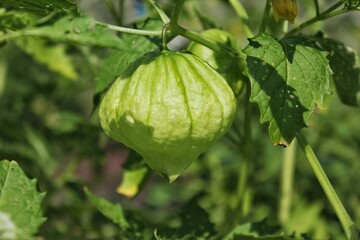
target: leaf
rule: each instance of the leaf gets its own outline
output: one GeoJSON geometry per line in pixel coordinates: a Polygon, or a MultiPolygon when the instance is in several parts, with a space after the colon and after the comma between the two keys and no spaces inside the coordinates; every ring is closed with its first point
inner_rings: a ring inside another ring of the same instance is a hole
{"type": "Polygon", "coordinates": [[[219,28],[219,25],[218,27],[215,21],[214,23],[214,19],[211,19],[206,16],[203,15],[202,12],[197,9],[195,11],[197,16],[200,21],[204,30],[205,29],[219,28]]]}
{"type": "Polygon", "coordinates": [[[33,36],[42,37],[56,41],[67,43],[111,48],[127,51],[129,51],[128,45],[118,37],[110,31],[106,25],[101,25],[94,20],[93,18],[89,17],[81,17],[65,16],[56,21],[53,25],[50,25],[33,29],[27,29],[17,32],[21,36],[33,36]]]}
{"type": "Polygon", "coordinates": [[[78,74],[74,68],[74,64],[72,63],[72,59],[66,53],[66,45],[62,44],[51,45],[43,39],[39,39],[31,37],[23,37],[16,41],[18,47],[19,47],[25,52],[29,54],[37,61],[42,64],[46,66],[51,70],[58,73],[67,78],[74,80],[78,78],[78,74]]]}
{"type": "Polygon", "coordinates": [[[84,188],[84,190],[87,196],[90,200],[103,215],[112,221],[119,226],[120,229],[126,229],[130,227],[130,223],[126,220],[122,207],[119,205],[115,205],[102,198],[100,198],[93,194],[86,188],[84,188]]]}
{"type": "Polygon", "coordinates": [[[341,101],[345,104],[352,106],[359,106],[360,86],[360,66],[358,57],[356,52],[345,44],[334,39],[321,37],[316,38],[322,48],[330,53],[327,57],[328,57],[331,68],[334,73],[333,77],[337,93],[341,101]]]}
{"type": "Polygon", "coordinates": [[[360,0],[343,0],[341,1],[345,2],[345,7],[349,9],[352,9],[359,10],[356,8],[360,7],[360,0]]]}
{"type": "Polygon", "coordinates": [[[32,23],[34,19],[28,13],[20,11],[7,11],[4,9],[0,9],[0,31],[4,31],[7,29],[14,30],[21,29],[25,27],[26,27],[32,23]]]}
{"type": "Polygon", "coordinates": [[[281,232],[281,228],[278,226],[268,226],[268,222],[265,218],[263,221],[252,223],[248,223],[236,226],[224,239],[225,240],[281,240],[301,239],[305,239],[305,238],[297,236],[294,233],[290,236],[285,236],[285,234],[281,232]]]}
{"type": "Polygon", "coordinates": [[[140,240],[144,239],[144,234],[146,231],[145,227],[141,220],[138,219],[138,215],[133,211],[129,212],[125,212],[121,206],[113,204],[108,201],[93,194],[86,188],[84,190],[87,196],[90,200],[103,215],[119,226],[120,233],[121,239],[129,239],[140,240]]]}
{"type": "Polygon", "coordinates": [[[267,34],[263,33],[251,39],[249,44],[245,49],[245,53],[248,55],[247,60],[248,67],[245,72],[251,82],[251,101],[257,103],[260,109],[260,123],[269,122],[269,133],[272,142],[277,145],[288,146],[292,140],[301,129],[306,127],[311,114],[317,106],[321,106],[325,94],[329,93],[329,79],[331,72],[329,65],[324,52],[312,41],[302,37],[291,37],[285,38],[279,41],[267,34]]]}
{"type": "Polygon", "coordinates": [[[214,239],[218,239],[216,236],[214,224],[209,221],[209,214],[203,209],[199,206],[197,197],[194,197],[187,203],[182,207],[182,210],[179,215],[179,219],[181,223],[180,227],[175,228],[171,227],[161,228],[157,229],[156,234],[157,239],[172,239],[176,240],[199,239],[207,239],[209,240],[214,239]]]}
{"type": "Polygon", "coordinates": [[[34,151],[36,158],[33,157],[34,160],[43,171],[43,172],[49,179],[53,175],[57,165],[56,161],[52,155],[50,150],[49,143],[45,138],[42,133],[38,130],[29,125],[25,125],[24,129],[23,130],[23,136],[34,151]]]}
{"type": "Polygon", "coordinates": [[[95,78],[96,84],[95,93],[98,94],[103,92],[119,75],[127,66],[143,54],[137,52],[135,53],[132,52],[130,53],[123,51],[113,50],[103,61],[101,65],[101,69],[99,73],[95,78]]]}
{"type": "MultiPolygon", "coordinates": [[[[101,69],[95,80],[96,82],[96,86],[95,93],[98,94],[103,92],[119,75],[122,72],[134,61],[148,52],[158,49],[161,41],[160,37],[149,37],[133,35],[124,35],[123,40],[128,47],[126,50],[114,50],[103,60],[102,64],[101,69]]],[[[158,29],[162,27],[162,21],[158,19],[146,20],[142,25],[137,28],[141,29],[145,29],[149,30],[158,29]]]]}
{"type": "Polygon", "coordinates": [[[236,226],[226,237],[225,240],[236,239],[237,239],[236,236],[243,235],[241,236],[246,236],[251,237],[249,236],[255,237],[279,234],[280,227],[276,226],[269,226],[268,223],[268,219],[261,220],[263,221],[252,223],[248,223],[236,226]]]}
{"type": "MultiPolygon", "coordinates": [[[[46,193],[39,193],[36,189],[36,179],[30,180],[21,169],[15,161],[2,160],[0,163],[0,222],[6,222],[5,228],[11,232],[6,232],[0,231],[0,237],[6,234],[16,234],[17,239],[27,239],[37,232],[38,228],[46,220],[41,216],[40,209],[40,205],[46,193]]],[[[4,225],[0,223],[0,230],[4,225]]]]}
{"type": "Polygon", "coordinates": [[[37,1],[31,0],[2,0],[0,4],[0,6],[26,11],[40,15],[47,15],[52,12],[54,11],[68,13],[76,11],[77,9],[75,1],[71,0],[35,0],[37,1]]]}

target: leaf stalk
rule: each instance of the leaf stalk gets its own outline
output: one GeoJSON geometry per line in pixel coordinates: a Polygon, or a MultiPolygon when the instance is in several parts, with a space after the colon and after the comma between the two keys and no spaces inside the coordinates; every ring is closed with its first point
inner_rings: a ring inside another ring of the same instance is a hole
{"type": "Polygon", "coordinates": [[[266,3],[265,8],[263,14],[262,21],[259,29],[259,33],[265,32],[266,30],[267,23],[271,8],[271,0],[267,0],[266,3]]]}
{"type": "Polygon", "coordinates": [[[337,216],[341,224],[346,236],[347,240],[359,240],[359,230],[352,219],[351,219],[342,203],[322,167],[320,163],[308,142],[305,136],[301,133],[297,134],[297,139],[311,166],[322,188],[325,193],[337,216]]]}
{"type": "Polygon", "coordinates": [[[304,22],[297,27],[288,32],[285,36],[293,35],[299,32],[305,28],[315,23],[315,22],[322,21],[327,19],[344,13],[349,11],[349,9],[345,9],[345,8],[335,12],[334,11],[344,4],[342,1],[340,1],[336,3],[323,12],[316,15],[316,16],[309,20],[304,22]]]}

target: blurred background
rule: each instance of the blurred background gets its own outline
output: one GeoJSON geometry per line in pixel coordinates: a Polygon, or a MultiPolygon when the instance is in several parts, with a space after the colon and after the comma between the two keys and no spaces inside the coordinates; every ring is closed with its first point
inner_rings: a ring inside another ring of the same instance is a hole
{"type": "MultiPolygon", "coordinates": [[[[72,67],[56,73],[37,61],[24,49],[20,42],[7,44],[0,49],[0,159],[16,160],[29,177],[38,179],[39,190],[47,192],[43,205],[43,213],[47,218],[38,235],[48,239],[72,239],[109,238],[117,235],[117,228],[97,211],[88,201],[83,191],[84,185],[90,188],[94,193],[122,206],[141,219],[151,234],[151,229],[161,226],[177,227],[180,223],[177,214],[188,207],[188,203],[194,201],[209,217],[217,232],[225,234],[231,230],[235,223],[257,222],[267,218],[271,224],[282,224],[287,233],[306,233],[314,239],[343,239],[342,231],[338,221],[301,150],[296,146],[290,150],[273,146],[268,136],[266,125],[260,125],[257,107],[253,105],[253,144],[254,152],[248,174],[249,178],[246,192],[248,203],[242,206],[246,216],[238,220],[234,211],[239,208],[237,191],[244,156],[230,138],[231,133],[214,146],[196,162],[176,181],[170,185],[167,180],[152,172],[148,173],[139,193],[131,198],[119,193],[125,172],[137,165],[129,163],[128,159],[142,166],[138,156],[119,143],[114,142],[104,135],[99,125],[97,111],[94,106],[95,79],[101,69],[101,61],[110,50],[62,44],[72,67]],[[284,164],[292,153],[295,157],[290,212],[280,217],[281,188],[280,181],[284,164]]],[[[334,94],[326,97],[325,106],[314,113],[309,126],[305,133],[351,217],[360,225],[360,138],[359,109],[346,106],[334,94]]],[[[248,44],[242,25],[228,1],[212,0],[187,0],[181,18],[181,25],[195,31],[202,31],[204,27],[202,18],[207,19],[235,36],[242,49],[248,44]]],[[[149,16],[157,17],[155,11],[142,0],[112,1],[116,9],[123,12],[121,19],[114,19],[105,0],[78,0],[78,5],[82,12],[104,22],[131,26],[136,20],[149,16]]],[[[321,29],[327,36],[341,41],[360,53],[360,12],[352,12],[309,27],[302,33],[315,34],[321,29]]],[[[261,1],[241,1],[248,12],[250,27],[257,34],[265,2],[261,1]]],[[[295,22],[294,27],[315,15],[313,0],[298,0],[299,15],[295,22]]],[[[267,31],[278,37],[282,36],[283,22],[276,22],[271,16],[267,31]]],[[[170,15],[176,1],[162,0],[157,3],[170,15]]],[[[244,99],[240,99],[235,128],[242,126],[244,109],[241,104],[244,99]]],[[[185,48],[188,41],[176,38],[171,44],[178,49],[185,48]]],[[[320,8],[325,9],[337,1],[320,1],[320,8]]],[[[50,47],[58,43],[47,42],[50,47]]]]}

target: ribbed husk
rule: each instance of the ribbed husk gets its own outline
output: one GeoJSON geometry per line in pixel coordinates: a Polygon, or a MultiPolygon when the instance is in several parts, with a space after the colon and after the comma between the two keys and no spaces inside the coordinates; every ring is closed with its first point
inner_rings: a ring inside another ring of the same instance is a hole
{"type": "Polygon", "coordinates": [[[236,107],[236,101],[232,91],[224,79],[206,63],[197,57],[191,54],[164,51],[147,55],[131,65],[114,83],[102,99],[99,112],[101,125],[107,135],[133,149],[140,154],[151,168],[169,177],[172,181],[187,168],[196,159],[223,135],[228,129],[232,123],[236,107]]]}

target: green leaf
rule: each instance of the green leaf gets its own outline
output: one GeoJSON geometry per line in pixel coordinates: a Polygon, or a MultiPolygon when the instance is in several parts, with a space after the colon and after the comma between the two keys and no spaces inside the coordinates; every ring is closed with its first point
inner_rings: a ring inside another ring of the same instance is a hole
{"type": "Polygon", "coordinates": [[[35,19],[28,14],[28,13],[21,11],[7,11],[4,9],[0,9],[0,31],[5,31],[6,29],[15,30],[24,28],[31,24],[34,20],[35,19]]]}
{"type": "Polygon", "coordinates": [[[358,57],[356,52],[345,44],[334,39],[329,38],[317,37],[316,39],[319,43],[322,48],[330,53],[327,57],[328,57],[331,68],[334,73],[333,77],[337,93],[341,101],[345,104],[352,106],[359,106],[360,88],[360,66],[358,57]]]}
{"type": "Polygon", "coordinates": [[[290,236],[285,236],[285,234],[281,232],[281,228],[278,226],[268,226],[268,222],[265,218],[263,221],[252,223],[248,223],[236,226],[224,239],[225,240],[279,240],[304,239],[303,237],[293,234],[290,236]]]}
{"type": "Polygon", "coordinates": [[[146,236],[146,230],[144,225],[140,219],[139,221],[138,215],[133,211],[127,211],[125,212],[121,206],[113,204],[108,201],[93,194],[86,188],[84,190],[87,196],[90,200],[103,215],[109,219],[119,227],[121,239],[129,239],[140,240],[144,239],[144,233],[146,236]]]}
{"type": "Polygon", "coordinates": [[[360,7],[360,0],[343,0],[341,1],[345,2],[345,7],[349,9],[358,9],[356,8],[360,7]]]}
{"type": "Polygon", "coordinates": [[[93,194],[86,188],[84,190],[87,196],[90,200],[102,214],[119,226],[119,228],[124,230],[130,227],[130,225],[126,218],[125,218],[123,210],[121,206],[113,204],[102,198],[100,198],[93,194]]]}
{"type": "Polygon", "coordinates": [[[77,9],[75,1],[71,0],[35,0],[37,1],[31,0],[2,0],[0,4],[0,6],[4,6],[4,7],[12,9],[16,9],[33,13],[40,15],[47,15],[52,12],[54,11],[67,13],[75,11],[77,9]]]}
{"type": "MultiPolygon", "coordinates": [[[[96,84],[95,94],[99,94],[106,90],[107,87],[133,62],[140,57],[147,53],[158,49],[161,42],[161,37],[156,37],[142,36],[130,34],[124,34],[123,40],[128,47],[127,49],[118,51],[119,50],[114,50],[103,60],[102,65],[100,71],[95,80],[96,84]]],[[[163,24],[161,20],[157,19],[149,19],[140,24],[137,29],[144,29],[148,30],[161,29],[163,24]]]]}
{"type": "Polygon", "coordinates": [[[329,79],[331,72],[325,53],[317,46],[315,42],[302,37],[291,37],[285,38],[279,41],[270,35],[264,33],[251,38],[249,45],[245,48],[245,52],[248,56],[247,59],[248,69],[244,72],[249,78],[251,82],[251,101],[257,103],[260,109],[261,116],[260,119],[261,123],[269,122],[269,132],[272,143],[279,145],[287,146],[302,128],[306,127],[311,114],[317,106],[322,106],[324,95],[329,93],[329,79]]]}
{"type": "Polygon", "coordinates": [[[45,65],[51,70],[58,73],[67,78],[74,80],[78,78],[78,74],[74,68],[74,65],[71,58],[66,53],[66,45],[62,44],[51,45],[46,41],[42,39],[39,39],[31,37],[23,37],[16,41],[18,47],[19,47],[25,52],[29,54],[38,62],[45,65]]]}
{"type": "Polygon", "coordinates": [[[56,41],[67,43],[111,48],[122,50],[129,51],[128,46],[121,39],[111,32],[107,26],[98,24],[93,18],[89,17],[81,17],[65,16],[56,21],[53,25],[46,26],[32,29],[27,29],[17,32],[15,36],[34,36],[47,38],[56,41]]]}
{"type": "Polygon", "coordinates": [[[40,205],[46,193],[39,193],[36,189],[36,179],[30,180],[21,169],[15,161],[2,160],[0,163],[0,237],[11,236],[16,235],[16,239],[27,239],[37,232],[38,228],[46,219],[41,216],[40,209],[40,205]]]}
{"type": "Polygon", "coordinates": [[[207,239],[209,240],[214,239],[218,239],[216,235],[215,228],[214,224],[210,222],[209,218],[209,214],[203,209],[199,206],[197,197],[194,197],[182,207],[182,210],[178,216],[180,221],[180,226],[176,228],[170,227],[161,228],[157,229],[156,234],[157,239],[168,239],[180,240],[195,239],[207,239]]]}
{"type": "Polygon", "coordinates": [[[43,133],[37,130],[31,126],[26,124],[23,130],[24,139],[26,139],[29,144],[34,151],[36,158],[33,157],[34,160],[43,171],[44,174],[49,178],[53,175],[57,165],[55,164],[57,163],[50,151],[49,142],[44,138],[43,133]]]}
{"type": "Polygon", "coordinates": [[[103,92],[119,75],[126,67],[130,65],[133,61],[142,56],[142,53],[138,52],[132,52],[113,50],[103,61],[101,65],[101,69],[99,73],[95,78],[96,84],[95,93],[98,94],[103,92]]]}

